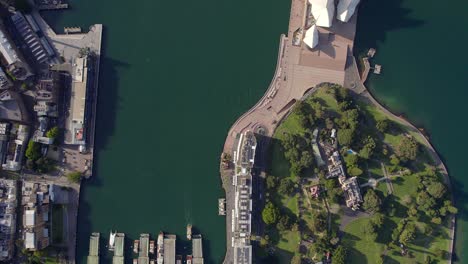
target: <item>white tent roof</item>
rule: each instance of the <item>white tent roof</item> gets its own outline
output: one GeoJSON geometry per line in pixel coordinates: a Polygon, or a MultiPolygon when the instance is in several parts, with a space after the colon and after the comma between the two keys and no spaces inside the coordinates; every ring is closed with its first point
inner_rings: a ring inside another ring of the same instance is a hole
{"type": "Polygon", "coordinates": [[[340,0],[337,7],[337,19],[343,22],[348,22],[354,13],[356,8],[360,1],[361,0],[340,0]]]}
{"type": "Polygon", "coordinates": [[[315,25],[312,26],[312,27],[307,30],[305,36],[303,40],[310,48],[314,48],[318,43],[319,39],[318,31],[315,25]]]}
{"type": "Polygon", "coordinates": [[[316,21],[316,25],[318,26],[325,27],[331,27],[335,11],[335,9],[334,0],[308,0],[311,5],[311,12],[316,21]]]}
{"type": "Polygon", "coordinates": [[[28,226],[34,226],[35,224],[35,210],[26,210],[25,214],[26,216],[25,223],[26,221],[25,225],[28,226]]]}
{"type": "Polygon", "coordinates": [[[35,249],[35,234],[30,232],[26,232],[28,233],[25,233],[25,248],[28,249],[35,249]]]}

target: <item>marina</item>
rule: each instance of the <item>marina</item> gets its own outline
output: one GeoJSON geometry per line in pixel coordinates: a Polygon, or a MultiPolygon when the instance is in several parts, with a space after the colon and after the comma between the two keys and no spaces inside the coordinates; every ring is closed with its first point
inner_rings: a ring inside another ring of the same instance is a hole
{"type": "MultiPolygon", "coordinates": [[[[152,239],[151,234],[147,233],[140,234],[139,238],[134,240],[130,248],[133,254],[129,257],[134,264],[180,264],[185,263],[202,264],[204,263],[202,239],[202,234],[192,234],[192,224],[186,225],[187,233],[187,240],[191,242],[192,249],[189,253],[186,248],[177,250],[176,245],[177,236],[173,234],[166,234],[162,231],[158,233],[157,240],[152,239]],[[185,256],[185,254],[190,254],[185,256]]],[[[121,264],[125,263],[125,259],[124,252],[127,251],[124,244],[125,234],[114,231],[110,231],[107,249],[114,254],[112,264],[121,264]]],[[[90,235],[89,253],[87,261],[88,264],[99,264],[99,244],[100,234],[95,232],[90,235]]]]}

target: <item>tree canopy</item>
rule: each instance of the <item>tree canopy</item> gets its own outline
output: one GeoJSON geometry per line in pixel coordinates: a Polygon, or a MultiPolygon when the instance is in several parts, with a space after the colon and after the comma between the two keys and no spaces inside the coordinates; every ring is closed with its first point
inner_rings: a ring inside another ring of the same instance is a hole
{"type": "Polygon", "coordinates": [[[415,160],[418,154],[419,148],[419,144],[415,139],[414,137],[403,137],[403,138],[398,145],[396,149],[396,153],[400,159],[407,161],[408,160],[415,160]]]}
{"type": "Polygon", "coordinates": [[[28,143],[27,150],[26,148],[25,156],[29,159],[34,161],[38,160],[41,156],[40,148],[40,144],[30,140],[28,143]]]}
{"type": "Polygon", "coordinates": [[[340,245],[334,250],[332,257],[332,264],[345,264],[346,262],[347,250],[344,246],[340,245]]]}
{"type": "Polygon", "coordinates": [[[279,209],[270,202],[268,202],[265,206],[262,212],[262,218],[264,222],[268,225],[269,225],[273,224],[277,222],[279,217],[279,209]]]}
{"type": "Polygon", "coordinates": [[[381,200],[379,196],[377,195],[373,189],[368,189],[364,197],[363,207],[366,211],[375,212],[379,211],[380,210],[381,200]]]}

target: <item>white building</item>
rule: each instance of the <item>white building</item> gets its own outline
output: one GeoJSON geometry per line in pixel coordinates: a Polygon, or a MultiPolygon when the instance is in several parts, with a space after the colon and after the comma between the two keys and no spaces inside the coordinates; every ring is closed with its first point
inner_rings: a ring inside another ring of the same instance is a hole
{"type": "Polygon", "coordinates": [[[354,13],[356,8],[360,1],[361,0],[340,0],[337,7],[337,19],[343,22],[348,22],[354,13]]]}
{"type": "Polygon", "coordinates": [[[327,27],[327,28],[332,26],[335,10],[334,0],[309,0],[309,4],[311,5],[311,12],[316,22],[314,23],[318,26],[323,27],[327,27]]]}
{"type": "Polygon", "coordinates": [[[11,43],[7,38],[3,31],[1,29],[0,32],[0,51],[7,62],[9,66],[10,65],[13,64],[19,60],[18,57],[18,56],[11,43]]]}
{"type": "Polygon", "coordinates": [[[307,30],[305,36],[303,40],[306,45],[310,48],[312,49],[318,45],[319,41],[319,36],[317,28],[314,24],[312,27],[307,30]]]}

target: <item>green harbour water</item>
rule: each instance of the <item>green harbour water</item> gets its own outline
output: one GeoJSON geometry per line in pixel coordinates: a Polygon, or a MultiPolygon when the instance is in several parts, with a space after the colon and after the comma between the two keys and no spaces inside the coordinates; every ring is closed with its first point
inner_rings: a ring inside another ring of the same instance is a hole
{"type": "MultiPolygon", "coordinates": [[[[73,0],[71,10],[45,13],[46,20],[60,33],[64,26],[80,26],[85,28],[94,23],[102,23],[105,27],[100,79],[95,168],[95,177],[83,184],[78,227],[78,263],[85,263],[88,247],[88,239],[91,232],[100,231],[106,243],[110,229],[126,232],[128,239],[136,239],[140,233],[150,233],[155,237],[160,230],[177,234],[180,248],[185,247],[185,225],[190,222],[204,237],[206,263],[221,263],[225,252],[225,219],[217,215],[217,199],[223,196],[218,170],[220,152],[230,125],[259,99],[269,84],[275,67],[280,33],[287,33],[290,1],[245,0],[233,1],[220,0],[180,1],[145,0],[136,2],[117,0],[73,0]]],[[[454,185],[457,204],[462,211],[458,220],[457,253],[461,263],[468,262],[468,254],[462,254],[468,247],[468,241],[461,236],[468,226],[468,181],[464,151],[468,146],[468,142],[463,137],[468,127],[465,123],[468,74],[466,69],[468,32],[467,1],[455,0],[441,4],[418,0],[396,0],[392,1],[362,0],[359,16],[356,44],[357,52],[373,47],[378,49],[375,62],[383,65],[383,75],[371,77],[367,85],[380,101],[395,111],[404,113],[414,123],[425,128],[449,169],[454,185]]],[[[128,248],[132,240],[126,240],[128,248]]]]}
{"type": "MultiPolygon", "coordinates": [[[[226,245],[226,231],[225,218],[218,215],[218,198],[224,196],[219,175],[219,160],[228,129],[241,114],[257,102],[270,83],[275,67],[280,34],[287,31],[290,2],[286,1],[273,2],[265,0],[251,1],[247,0],[231,1],[208,0],[198,1],[173,1],[151,0],[136,1],[108,0],[70,0],[71,10],[45,13],[46,20],[58,31],[63,31],[63,26],[81,26],[85,28],[94,23],[104,23],[103,55],[101,66],[97,123],[95,177],[84,183],[81,195],[78,230],[78,263],[86,263],[90,232],[99,231],[107,244],[110,229],[126,233],[127,237],[133,240],[141,233],[150,233],[155,237],[160,230],[178,235],[178,241],[185,241],[186,224],[190,222],[204,237],[204,253],[206,263],[220,263],[224,257],[226,245]]],[[[182,249],[190,244],[186,242],[177,244],[182,249]]],[[[126,239],[127,248],[133,244],[131,240],[126,239]]],[[[110,263],[110,253],[103,263],[110,263]]]]}

